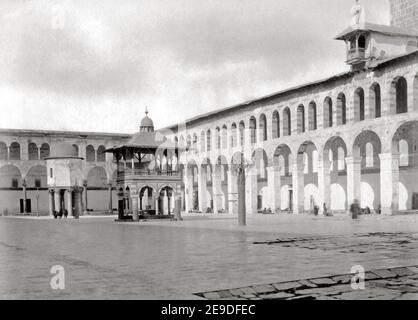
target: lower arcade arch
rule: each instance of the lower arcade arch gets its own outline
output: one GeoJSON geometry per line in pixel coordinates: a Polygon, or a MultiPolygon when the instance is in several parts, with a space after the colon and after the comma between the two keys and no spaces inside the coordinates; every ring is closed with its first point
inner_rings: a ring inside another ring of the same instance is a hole
{"type": "Polygon", "coordinates": [[[353,172],[353,176],[347,176],[348,180],[347,185],[347,201],[349,205],[356,201],[359,201],[362,208],[368,208],[372,211],[379,211],[381,206],[381,177],[381,167],[380,162],[382,147],[379,136],[374,132],[369,130],[365,130],[356,137],[353,147],[353,157],[349,159],[349,163],[346,165],[351,167],[349,171],[353,172]]]}
{"type": "Polygon", "coordinates": [[[345,141],[340,137],[331,137],[325,144],[324,150],[322,158],[323,164],[322,173],[324,178],[323,182],[324,184],[323,199],[329,209],[333,212],[344,212],[348,209],[347,198],[347,172],[346,167],[347,147],[345,141]]]}
{"type": "Polygon", "coordinates": [[[270,188],[270,198],[269,200],[273,211],[293,211],[293,201],[292,178],[290,165],[292,156],[291,150],[288,145],[283,144],[278,146],[275,151],[273,155],[273,176],[270,180],[273,184],[270,188]]]}
{"type": "Polygon", "coordinates": [[[418,210],[418,185],[416,182],[418,178],[418,154],[417,150],[418,144],[418,121],[410,121],[400,126],[395,133],[392,139],[392,144],[391,153],[389,157],[392,163],[392,169],[391,176],[387,176],[387,185],[385,199],[382,204],[383,208],[390,207],[394,211],[403,211],[418,210]],[[387,200],[392,199],[391,203],[387,200]]]}

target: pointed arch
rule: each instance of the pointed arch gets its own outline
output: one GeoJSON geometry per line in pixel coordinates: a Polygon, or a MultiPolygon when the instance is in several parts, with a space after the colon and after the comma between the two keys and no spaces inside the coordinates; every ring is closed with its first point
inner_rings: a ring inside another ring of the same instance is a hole
{"type": "Polygon", "coordinates": [[[86,161],[89,162],[95,162],[96,160],[95,150],[93,146],[92,145],[88,145],[86,148],[86,161]]]}
{"type": "Polygon", "coordinates": [[[239,132],[240,146],[244,146],[245,144],[245,125],[244,121],[241,121],[239,125],[239,132]]]}
{"type": "Polygon", "coordinates": [[[298,133],[304,133],[305,131],[305,108],[303,104],[302,104],[298,106],[297,111],[297,129],[298,133]]]}
{"type": "Polygon", "coordinates": [[[381,117],[381,89],[379,84],[378,83],[374,83],[370,88],[369,93],[369,115],[370,119],[379,118],[381,117]]]}
{"type": "Polygon", "coordinates": [[[200,148],[201,152],[205,152],[206,150],[206,136],[205,131],[203,131],[201,132],[200,141],[200,148]]]}
{"type": "Polygon", "coordinates": [[[347,123],[347,112],[346,97],[344,93],[340,93],[337,98],[337,126],[344,125],[347,123]]]}
{"type": "Polygon", "coordinates": [[[315,102],[313,101],[312,100],[309,104],[308,110],[309,116],[309,129],[310,131],[317,130],[317,107],[315,102]]]}
{"type": "Polygon", "coordinates": [[[230,142],[231,148],[236,148],[237,146],[237,127],[236,123],[232,123],[231,127],[231,131],[230,142]]]}
{"type": "Polygon", "coordinates": [[[286,107],[283,112],[283,136],[291,136],[291,112],[289,107],[286,107]]]}
{"type": "Polygon", "coordinates": [[[390,106],[391,114],[400,114],[408,112],[408,88],[406,79],[403,77],[397,77],[392,81],[390,89],[390,106]]]}
{"type": "Polygon", "coordinates": [[[20,160],[21,158],[21,153],[20,144],[16,142],[14,142],[10,145],[9,156],[9,160],[20,160]]]}
{"type": "Polygon", "coordinates": [[[354,95],[354,117],[356,122],[362,121],[365,120],[365,97],[363,88],[360,87],[355,90],[354,95]]]}
{"type": "Polygon", "coordinates": [[[40,152],[41,160],[44,160],[50,156],[50,148],[49,144],[45,143],[41,145],[41,146],[40,152]]]}
{"type": "Polygon", "coordinates": [[[266,114],[262,114],[261,113],[259,122],[260,130],[260,141],[267,141],[267,119],[265,115],[266,114]]]}
{"type": "Polygon", "coordinates": [[[326,128],[331,128],[333,125],[333,107],[332,100],[330,97],[326,97],[324,101],[323,118],[323,127],[326,128]]]}
{"type": "Polygon", "coordinates": [[[100,145],[97,150],[97,162],[105,162],[106,160],[106,155],[105,150],[106,148],[102,145],[100,145]]]}
{"type": "Polygon", "coordinates": [[[281,138],[280,137],[280,116],[278,111],[277,110],[273,112],[272,121],[272,135],[273,139],[281,138]]]}
{"type": "Polygon", "coordinates": [[[257,122],[255,118],[256,117],[251,117],[250,120],[249,124],[250,132],[250,142],[251,144],[255,144],[257,141],[257,122]]]}
{"type": "Polygon", "coordinates": [[[210,152],[211,150],[211,130],[209,130],[211,129],[207,130],[206,138],[206,142],[207,152],[210,152]]]}
{"type": "Polygon", "coordinates": [[[28,146],[28,159],[31,160],[39,160],[39,153],[37,145],[34,143],[29,143],[28,146]]]}

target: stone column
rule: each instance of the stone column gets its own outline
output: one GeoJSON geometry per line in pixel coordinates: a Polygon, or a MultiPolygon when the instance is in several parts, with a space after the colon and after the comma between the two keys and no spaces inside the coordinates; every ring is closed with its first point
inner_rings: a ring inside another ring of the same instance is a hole
{"type": "Polygon", "coordinates": [[[131,164],[131,172],[133,176],[135,173],[135,164],[134,155],[132,155],[131,164]]]}
{"type": "Polygon", "coordinates": [[[135,221],[139,221],[139,214],[138,201],[139,199],[138,194],[134,193],[131,193],[132,212],[134,222],[135,221]]]}
{"type": "Polygon", "coordinates": [[[158,195],[155,199],[155,210],[157,217],[159,214],[159,199],[158,195]]]}
{"type": "Polygon", "coordinates": [[[417,81],[414,76],[414,78],[410,79],[406,79],[407,81],[407,96],[408,94],[407,101],[408,105],[407,107],[408,113],[410,113],[418,110],[418,106],[416,102],[415,96],[416,94],[415,81],[417,81]]]}
{"type": "Polygon", "coordinates": [[[274,167],[268,167],[267,169],[268,179],[269,205],[273,213],[280,212],[281,206],[281,180],[280,171],[279,167],[276,167],[272,166],[274,167]]]}
{"type": "Polygon", "coordinates": [[[77,220],[78,219],[82,212],[82,197],[83,189],[79,187],[77,187],[74,191],[74,216],[77,220]]]}
{"type": "Polygon", "coordinates": [[[23,213],[26,214],[27,214],[27,187],[26,180],[24,179],[22,180],[23,194],[23,213]]]}
{"type": "Polygon", "coordinates": [[[346,158],[347,172],[347,203],[349,208],[354,201],[355,200],[361,201],[361,158],[350,157],[346,158]]]}
{"type": "Polygon", "coordinates": [[[87,215],[88,213],[88,203],[87,186],[87,182],[85,182],[83,186],[84,188],[83,194],[84,196],[84,215],[87,215]]]}
{"type": "Polygon", "coordinates": [[[380,166],[381,170],[380,175],[380,188],[381,206],[382,214],[389,215],[395,212],[399,211],[399,154],[385,153],[387,154],[380,154],[380,166]]]}
{"type": "Polygon", "coordinates": [[[112,214],[113,213],[113,209],[112,194],[113,190],[112,192],[112,185],[113,184],[109,183],[108,188],[108,210],[109,214],[112,214]]]}
{"type": "Polygon", "coordinates": [[[256,214],[257,212],[257,194],[258,196],[257,189],[257,172],[256,168],[251,168],[247,170],[245,183],[246,189],[246,208],[247,214],[252,215],[256,214]]]}
{"type": "Polygon", "coordinates": [[[52,189],[47,190],[49,191],[49,215],[52,217],[54,215],[55,207],[54,190],[52,189]]]}
{"type": "Polygon", "coordinates": [[[213,177],[212,185],[213,197],[214,213],[217,214],[222,210],[222,201],[221,203],[222,195],[222,189],[221,180],[220,169],[217,165],[213,165],[213,173],[212,177],[213,177]]]}
{"type": "Polygon", "coordinates": [[[315,204],[319,207],[321,213],[324,214],[324,203],[329,211],[331,206],[331,170],[330,165],[331,167],[331,162],[324,159],[320,159],[318,165],[318,183],[319,199],[319,203],[315,204]]]}
{"type": "Polygon", "coordinates": [[[229,213],[234,215],[238,214],[238,178],[232,171],[232,167],[228,172],[228,195],[229,209],[229,213]]]}
{"type": "Polygon", "coordinates": [[[66,209],[65,200],[65,195],[64,197],[65,190],[62,190],[60,194],[61,207],[63,211],[66,209]]]}
{"type": "Polygon", "coordinates": [[[61,190],[57,189],[59,190],[55,190],[55,209],[59,214],[62,209],[62,195],[61,190]]]}
{"type": "Polygon", "coordinates": [[[181,212],[181,196],[180,192],[181,188],[181,185],[177,185],[176,191],[174,193],[172,198],[174,198],[174,210],[173,208],[174,215],[174,219],[177,221],[182,221],[181,212]]]}
{"type": "Polygon", "coordinates": [[[187,170],[185,177],[184,175],[185,187],[185,199],[186,211],[187,213],[193,210],[193,175],[188,172],[190,170],[187,170]]]}
{"type": "Polygon", "coordinates": [[[169,215],[169,205],[168,192],[167,189],[164,193],[163,198],[163,215],[169,215]]]}
{"type": "Polygon", "coordinates": [[[198,179],[198,188],[199,198],[198,196],[199,204],[199,209],[202,213],[206,212],[207,208],[208,208],[207,199],[207,173],[206,166],[199,166],[198,179]]]}
{"type": "Polygon", "coordinates": [[[142,206],[142,210],[145,211],[147,209],[148,201],[148,190],[146,187],[144,190],[143,188],[143,192],[142,199],[140,196],[140,209],[142,206]]]}
{"type": "Polygon", "coordinates": [[[67,204],[68,210],[68,216],[73,216],[73,202],[72,193],[73,195],[72,189],[68,189],[67,192],[67,198],[68,206],[67,204]]]}
{"type": "MultiPolygon", "coordinates": [[[[303,160],[299,159],[295,161],[297,162],[292,164],[292,173],[293,195],[293,214],[302,214],[304,211],[304,171],[303,160]]],[[[297,158],[301,158],[298,155],[297,158]]]]}

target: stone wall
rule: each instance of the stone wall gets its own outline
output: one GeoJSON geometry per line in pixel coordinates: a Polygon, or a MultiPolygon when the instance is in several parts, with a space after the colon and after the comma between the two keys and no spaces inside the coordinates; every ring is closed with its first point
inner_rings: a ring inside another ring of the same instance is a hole
{"type": "Polygon", "coordinates": [[[389,0],[391,9],[391,23],[393,26],[400,27],[408,29],[414,29],[418,31],[418,0],[389,0]]]}

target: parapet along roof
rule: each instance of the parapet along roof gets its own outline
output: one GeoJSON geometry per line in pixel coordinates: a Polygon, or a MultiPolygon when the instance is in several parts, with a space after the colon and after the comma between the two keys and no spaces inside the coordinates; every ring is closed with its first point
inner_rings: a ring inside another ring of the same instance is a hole
{"type": "Polygon", "coordinates": [[[368,23],[363,24],[365,25],[351,26],[346,29],[341,33],[334,38],[337,40],[344,40],[349,37],[353,34],[359,31],[374,32],[391,36],[401,36],[414,37],[418,37],[418,32],[414,31],[391,26],[368,23]]]}
{"type": "Polygon", "coordinates": [[[113,153],[125,149],[133,149],[145,151],[142,153],[153,152],[159,149],[170,150],[178,150],[179,148],[172,142],[167,139],[164,135],[157,131],[158,132],[141,132],[134,134],[128,142],[106,149],[105,152],[113,153]]]}

